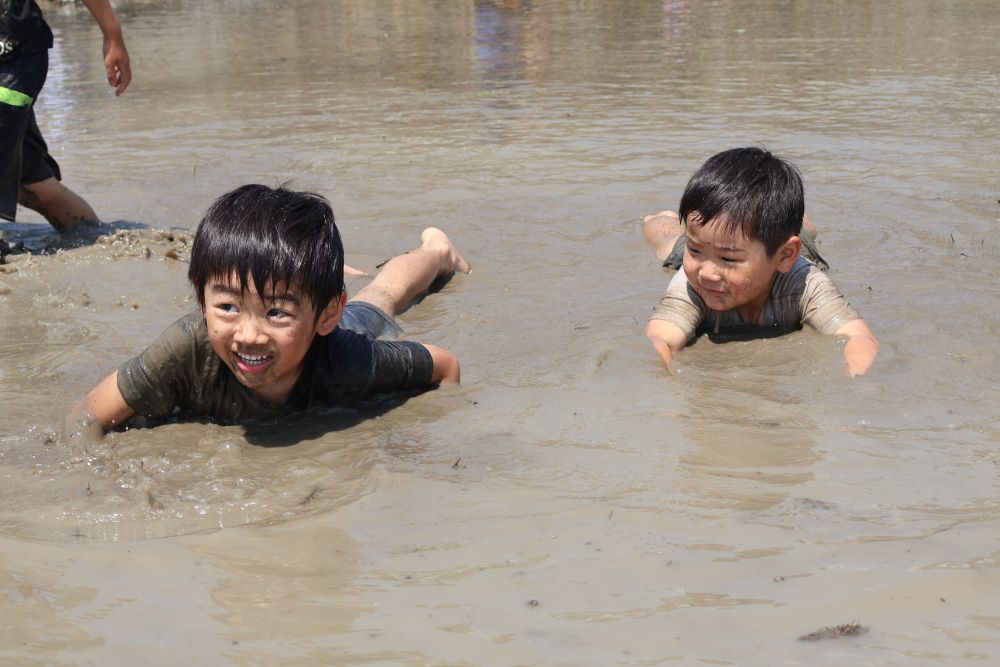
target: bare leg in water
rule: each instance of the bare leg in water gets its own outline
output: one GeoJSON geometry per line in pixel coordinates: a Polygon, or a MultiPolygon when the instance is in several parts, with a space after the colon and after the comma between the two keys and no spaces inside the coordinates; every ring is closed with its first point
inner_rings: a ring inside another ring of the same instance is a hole
{"type": "Polygon", "coordinates": [[[406,253],[396,256],[386,263],[372,281],[357,294],[353,300],[364,301],[378,307],[391,317],[405,311],[417,297],[425,292],[437,278],[456,272],[468,274],[471,270],[469,265],[457,251],[448,236],[439,229],[430,226],[421,233],[421,245],[406,253]]]}

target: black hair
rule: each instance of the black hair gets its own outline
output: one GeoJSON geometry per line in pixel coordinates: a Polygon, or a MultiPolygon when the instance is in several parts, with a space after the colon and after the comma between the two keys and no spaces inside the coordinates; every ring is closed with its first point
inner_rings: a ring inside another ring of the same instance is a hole
{"type": "Polygon", "coordinates": [[[748,239],[763,242],[769,259],[789,237],[800,234],[804,212],[804,189],[801,175],[794,165],[762,148],[749,147],[728,150],[712,156],[696,171],[687,184],[678,209],[679,220],[684,224],[704,225],[720,216],[724,217],[726,232],[739,233],[748,239]]]}
{"type": "Polygon", "coordinates": [[[188,276],[195,289],[200,304],[204,307],[204,288],[210,280],[226,279],[235,271],[242,292],[246,293],[251,281],[261,298],[265,298],[264,289],[270,283],[272,292],[278,283],[297,287],[312,301],[317,319],[332,299],[340,296],[344,288],[344,250],[331,206],[325,198],[317,194],[252,184],[242,186],[218,198],[210,207],[200,222],[194,239],[188,276]]]}

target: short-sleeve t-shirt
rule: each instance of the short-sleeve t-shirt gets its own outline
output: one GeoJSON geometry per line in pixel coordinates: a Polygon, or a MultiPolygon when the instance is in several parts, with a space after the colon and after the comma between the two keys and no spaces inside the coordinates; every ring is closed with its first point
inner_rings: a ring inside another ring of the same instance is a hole
{"type": "Polygon", "coordinates": [[[40,9],[34,0],[0,0],[0,61],[26,53],[47,50],[53,46],[53,34],[44,19],[40,9]]]}
{"type": "Polygon", "coordinates": [[[196,311],[174,323],[140,355],[125,362],[118,370],[118,387],[129,406],[138,414],[151,419],[167,418],[178,408],[183,413],[225,421],[272,418],[316,407],[345,407],[378,393],[414,389],[425,389],[432,385],[433,361],[426,347],[414,342],[374,340],[357,333],[338,328],[326,336],[316,336],[305,358],[302,373],[284,405],[273,405],[261,399],[239,382],[211,346],[205,321],[201,313],[196,311]]]}
{"type": "Polygon", "coordinates": [[[796,329],[807,323],[822,334],[833,334],[845,324],[860,317],[857,311],[848,303],[825,273],[804,258],[799,257],[791,270],[786,273],[778,272],[759,322],[746,322],[735,309],[724,311],[711,311],[690,284],[683,270],[678,271],[669,284],[665,293],[653,310],[650,318],[668,321],[678,326],[689,338],[699,331],[710,331],[744,327],[750,325],[796,329]]]}

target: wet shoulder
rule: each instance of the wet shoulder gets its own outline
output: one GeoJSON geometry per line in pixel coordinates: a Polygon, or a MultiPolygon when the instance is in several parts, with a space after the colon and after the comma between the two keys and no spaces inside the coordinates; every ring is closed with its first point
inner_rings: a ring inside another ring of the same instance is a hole
{"type": "Polygon", "coordinates": [[[352,396],[363,394],[371,384],[374,365],[374,342],[363,335],[338,327],[327,336],[317,336],[305,362],[306,368],[303,378],[306,386],[301,387],[302,393],[312,396],[308,403],[313,403],[318,399],[322,402],[330,401],[341,402],[352,396]]]}
{"type": "Polygon", "coordinates": [[[778,273],[771,291],[772,299],[781,299],[801,296],[806,288],[807,282],[811,274],[816,273],[823,275],[819,268],[804,258],[800,256],[796,261],[791,270],[785,273],[778,273]]]}

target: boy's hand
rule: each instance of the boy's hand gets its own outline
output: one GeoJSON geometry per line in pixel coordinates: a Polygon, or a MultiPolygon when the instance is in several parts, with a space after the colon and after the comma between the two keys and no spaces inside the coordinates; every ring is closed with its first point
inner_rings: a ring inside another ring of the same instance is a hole
{"type": "Polygon", "coordinates": [[[687,342],[687,336],[680,327],[664,320],[654,319],[649,321],[646,330],[646,334],[654,348],[660,356],[667,370],[672,372],[670,368],[673,353],[683,348],[687,342]]]}
{"type": "Polygon", "coordinates": [[[835,332],[835,336],[844,336],[848,337],[843,353],[847,364],[847,372],[852,377],[863,375],[870,369],[879,351],[879,344],[874,335],[863,320],[859,318],[847,323],[835,332]]]}

